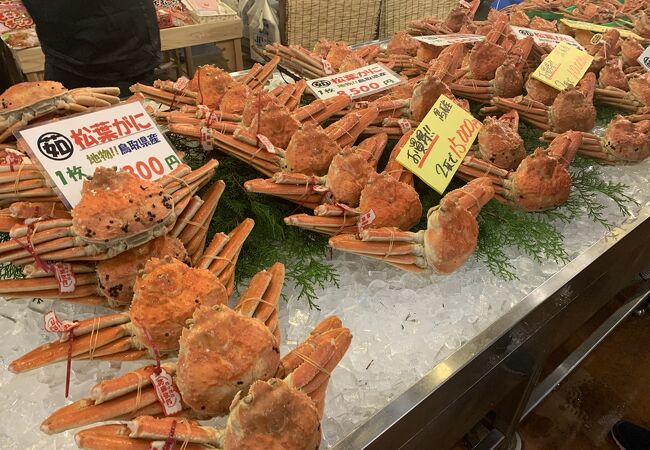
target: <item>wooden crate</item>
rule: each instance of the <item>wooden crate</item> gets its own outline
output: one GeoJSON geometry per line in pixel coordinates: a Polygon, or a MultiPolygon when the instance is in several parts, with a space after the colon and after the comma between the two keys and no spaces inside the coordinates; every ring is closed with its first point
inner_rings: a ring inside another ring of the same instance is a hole
{"type": "Polygon", "coordinates": [[[311,49],[320,37],[334,40],[341,40],[351,44],[368,41],[375,39],[379,22],[380,1],[374,0],[280,0],[280,17],[282,40],[284,44],[298,44],[311,49]]]}
{"type": "Polygon", "coordinates": [[[381,13],[379,28],[379,38],[389,38],[396,32],[407,29],[408,22],[427,16],[436,16],[444,19],[452,8],[458,5],[458,0],[382,0],[381,13]]]}

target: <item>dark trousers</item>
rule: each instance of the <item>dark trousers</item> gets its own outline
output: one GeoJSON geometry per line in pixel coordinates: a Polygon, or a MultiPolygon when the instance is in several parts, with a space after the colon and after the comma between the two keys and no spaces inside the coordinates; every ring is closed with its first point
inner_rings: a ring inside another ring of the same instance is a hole
{"type": "Polygon", "coordinates": [[[99,80],[90,76],[86,77],[68,71],[54,65],[46,57],[44,79],[47,80],[57,81],[63,84],[66,88],[71,89],[81,87],[103,87],[108,86],[115,87],[119,87],[121,92],[120,95],[123,98],[130,96],[129,87],[136,83],[141,83],[149,85],[153,85],[154,77],[154,69],[128,79],[112,80],[111,81],[99,80]]]}

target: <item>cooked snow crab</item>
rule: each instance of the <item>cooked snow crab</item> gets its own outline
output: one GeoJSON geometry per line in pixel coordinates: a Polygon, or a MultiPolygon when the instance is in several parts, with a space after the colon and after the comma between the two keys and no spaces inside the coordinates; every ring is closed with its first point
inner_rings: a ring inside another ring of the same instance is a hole
{"type": "MultiPolygon", "coordinates": [[[[191,220],[178,221],[169,233],[120,254],[112,258],[100,261],[96,264],[76,262],[67,264],[67,269],[75,279],[71,287],[60,282],[58,273],[49,264],[43,268],[36,263],[27,265],[22,269],[27,278],[0,280],[0,295],[10,299],[21,298],[40,298],[59,299],[75,303],[82,303],[120,308],[130,305],[134,294],[134,286],[137,274],[151,257],[162,258],[169,256],[197,267],[205,268],[217,275],[230,294],[234,286],[233,269],[241,243],[252,227],[252,220],[246,220],[228,234],[216,233],[208,249],[204,250],[208,226],[216,205],[214,190],[208,192],[204,201],[197,198],[201,205],[191,220]],[[227,264],[222,262],[233,261],[227,264]]],[[[217,188],[223,189],[218,183],[217,188]]]]}
{"type": "Polygon", "coordinates": [[[157,419],[149,416],[139,417],[125,425],[109,425],[90,428],[77,433],[76,441],[79,448],[101,450],[120,448],[147,448],[152,445],[156,447],[162,445],[164,440],[181,443],[189,449],[211,449],[218,448],[226,450],[254,449],[277,450],[305,450],[317,448],[321,440],[320,421],[324,406],[324,398],[330,374],[346,352],[352,337],[347,328],[335,328],[308,339],[285,358],[291,365],[285,364],[284,371],[267,381],[257,380],[250,387],[247,394],[240,391],[231,404],[226,429],[201,426],[194,422],[171,417],[157,419]]]}
{"type": "Polygon", "coordinates": [[[352,111],[323,129],[312,121],[301,122],[287,112],[273,108],[273,114],[260,114],[259,127],[255,119],[249,128],[240,128],[233,137],[214,131],[212,137],[217,147],[223,151],[247,163],[265,175],[270,176],[279,171],[299,172],[308,175],[325,175],[332,159],[342,148],[353,144],[370,123],[376,119],[378,112],[377,108],[371,107],[352,111]],[[259,145],[259,137],[254,134],[256,130],[270,140],[272,147],[259,145]]]}
{"type": "Polygon", "coordinates": [[[104,107],[119,103],[119,97],[120,89],[116,87],[81,88],[69,90],[64,87],[61,83],[53,81],[40,81],[36,82],[24,82],[12,86],[0,95],[0,142],[4,142],[11,137],[13,132],[20,130],[34,120],[58,113],[69,113],[84,112],[93,107],[104,107]]]}
{"type": "MultiPolygon", "coordinates": [[[[179,357],[177,363],[167,363],[160,366],[150,365],[111,379],[100,382],[91,389],[91,397],[64,407],[53,413],[43,422],[41,429],[47,433],[57,433],[68,429],[127,416],[134,417],[141,415],[142,408],[147,408],[147,414],[159,414],[163,412],[151,385],[150,374],[161,369],[171,375],[181,397],[185,416],[203,418],[226,415],[230,404],[239,390],[247,390],[255,380],[267,380],[276,375],[281,365],[279,352],[278,303],[284,281],[284,266],[277,262],[268,271],[264,270],[253,276],[234,309],[230,309],[226,305],[200,306],[194,310],[192,317],[182,331],[179,344],[179,357]]],[[[319,333],[335,327],[340,329],[340,322],[330,320],[319,333]]]]}
{"type": "Polygon", "coordinates": [[[624,90],[614,87],[600,88],[595,88],[595,98],[596,102],[610,105],[634,114],[650,114],[650,71],[643,74],[639,73],[629,75],[627,81],[628,93],[624,90]]]}
{"type": "MultiPolygon", "coordinates": [[[[21,152],[11,147],[7,147],[0,150],[0,206],[6,207],[16,202],[60,203],[56,194],[48,184],[48,183],[38,166],[32,163],[31,159],[21,152]]],[[[12,217],[12,211],[7,211],[8,215],[12,217]]],[[[8,223],[13,223],[10,219],[8,223]]]]}
{"type": "Polygon", "coordinates": [[[503,49],[489,40],[491,33],[485,41],[477,43],[470,53],[470,72],[450,85],[453,93],[458,96],[489,104],[490,99],[495,96],[510,98],[521,94],[524,86],[523,71],[534,42],[530,36],[516,42],[507,53],[491,54],[491,46],[496,49],[503,49]],[[472,70],[472,66],[481,68],[472,70]],[[480,61],[474,62],[474,58],[480,61]]]}
{"type": "Polygon", "coordinates": [[[332,158],[325,176],[308,175],[296,172],[278,172],[270,179],[257,179],[245,181],[244,187],[247,191],[271,195],[283,198],[309,208],[313,209],[325,201],[335,204],[340,203],[353,207],[358,206],[359,196],[369,177],[375,170],[380,157],[387,143],[388,138],[387,134],[379,134],[364,140],[358,147],[346,147],[332,158]]]}
{"type": "Polygon", "coordinates": [[[589,131],[594,127],[596,116],[596,110],[593,104],[593,100],[596,78],[593,73],[588,72],[581,80],[576,87],[570,87],[559,93],[550,107],[540,102],[520,96],[512,99],[498,97],[492,98],[492,103],[500,110],[507,111],[512,109],[517,111],[522,119],[543,130],[549,130],[561,133],[570,130],[589,131]]]}
{"type": "MultiPolygon", "coordinates": [[[[414,190],[412,174],[406,170],[394,160],[401,149],[411,136],[412,131],[404,135],[393,150],[388,164],[382,173],[371,172],[361,190],[358,199],[358,206],[352,208],[340,202],[335,204],[325,203],[318,206],[314,209],[314,216],[303,214],[295,214],[285,218],[286,224],[330,235],[353,232],[366,228],[376,228],[389,226],[407,230],[414,226],[420,219],[422,212],[422,207],[418,193],[414,190]]],[[[353,189],[356,197],[357,188],[355,185],[353,189]]]]}
{"type": "MultiPolygon", "coordinates": [[[[23,372],[66,359],[69,353],[73,359],[92,359],[131,360],[161,355],[172,355],[177,352],[182,329],[185,323],[199,306],[212,306],[226,304],[228,300],[227,290],[215,273],[206,268],[191,268],[182,262],[169,257],[161,259],[153,258],[146,263],[144,270],[138,273],[134,287],[134,296],[128,313],[113,314],[79,321],[77,326],[59,340],[40,346],[12,362],[8,368],[13,372],[23,372]]],[[[205,253],[204,262],[213,261],[214,254],[205,253]]]]}
{"type": "Polygon", "coordinates": [[[383,261],[401,269],[414,272],[421,272],[429,268],[441,273],[451,273],[463,265],[476,248],[478,235],[478,224],[476,219],[481,209],[495,194],[490,178],[477,178],[461,188],[447,193],[441,200],[439,205],[430,209],[427,214],[427,229],[416,232],[403,231],[393,227],[387,227],[363,230],[358,237],[353,234],[345,234],[330,238],[329,245],[338,250],[353,253],[383,261]]]}
{"type": "MultiPolygon", "coordinates": [[[[643,120],[635,123],[618,114],[608,125],[602,137],[589,133],[582,133],[582,143],[578,150],[580,154],[611,164],[622,163],[630,163],[642,161],[650,156],[650,119],[643,120]]],[[[548,141],[555,139],[557,135],[551,132],[545,132],[543,138],[548,141]]]]}
{"type": "Polygon", "coordinates": [[[475,155],[479,158],[489,162],[498,167],[508,170],[514,170],[526,156],[526,152],[523,140],[518,132],[519,118],[517,111],[513,110],[499,117],[488,117],[483,121],[483,125],[478,134],[478,143],[475,155]]]}
{"type": "Polygon", "coordinates": [[[432,35],[458,33],[461,29],[463,25],[471,21],[476,13],[480,4],[480,0],[472,0],[469,2],[461,0],[458,5],[450,11],[444,20],[433,16],[428,16],[421,19],[409,22],[408,27],[408,32],[413,35],[432,35]]]}
{"type": "Polygon", "coordinates": [[[525,211],[542,211],[554,208],[563,204],[568,200],[572,185],[571,176],[567,168],[573,160],[582,141],[582,133],[573,131],[569,131],[559,135],[553,140],[547,149],[539,148],[523,160],[513,173],[499,168],[487,162],[471,156],[466,156],[457,173],[460,178],[470,180],[480,177],[489,177],[493,181],[496,199],[502,202],[525,211]]]}
{"type": "Polygon", "coordinates": [[[245,74],[236,79],[220,68],[210,65],[198,67],[192,79],[183,78],[176,81],[168,81],[156,80],[153,87],[137,83],[130,87],[131,92],[140,93],[146,97],[173,108],[188,105],[194,106],[203,105],[212,111],[219,111],[225,114],[241,114],[247,100],[253,93],[262,88],[279,63],[279,58],[274,58],[263,66],[256,64],[245,74]]]}
{"type": "Polygon", "coordinates": [[[311,79],[324,77],[336,73],[344,72],[356,69],[372,63],[379,52],[379,47],[373,44],[353,49],[344,42],[325,39],[320,39],[315,45],[312,52],[298,45],[291,45],[287,46],[277,43],[267,45],[265,49],[265,55],[270,58],[280,58],[282,66],[297,74],[304,79],[311,79]]]}
{"type": "Polygon", "coordinates": [[[11,240],[0,244],[0,262],[12,262],[21,265],[40,259],[53,261],[76,260],[98,260],[110,258],[122,252],[145,243],[165,233],[171,228],[190,202],[194,193],[211,179],[218,163],[212,159],[202,167],[194,171],[184,165],[179,166],[171,173],[155,182],[143,180],[127,171],[118,171],[114,169],[98,168],[91,180],[84,181],[81,200],[72,211],[72,220],[62,219],[48,219],[24,225],[14,226],[10,232],[11,240]]]}

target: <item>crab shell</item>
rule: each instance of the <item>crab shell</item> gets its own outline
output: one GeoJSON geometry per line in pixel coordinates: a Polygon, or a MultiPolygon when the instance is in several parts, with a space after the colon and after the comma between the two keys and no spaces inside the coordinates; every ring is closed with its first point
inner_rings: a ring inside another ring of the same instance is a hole
{"type": "Polygon", "coordinates": [[[621,53],[624,63],[628,66],[634,66],[638,64],[637,60],[643,52],[644,48],[638,40],[631,38],[622,38],[618,41],[621,47],[621,53]]]}
{"type": "Polygon", "coordinates": [[[253,133],[254,136],[261,134],[267,137],[273,145],[282,148],[287,148],[292,136],[300,127],[302,124],[293,117],[287,108],[272,101],[262,106],[261,110],[255,114],[247,131],[253,133]]]}
{"type": "Polygon", "coordinates": [[[628,81],[630,92],[636,100],[637,100],[645,107],[650,107],[650,72],[646,72],[645,74],[632,76],[628,81]]]}
{"type": "Polygon", "coordinates": [[[253,95],[251,89],[247,86],[241,83],[233,82],[228,87],[219,104],[219,110],[225,113],[238,114],[242,114],[245,108],[246,104],[250,101],[250,97],[253,95]]]}
{"type": "Polygon", "coordinates": [[[357,149],[346,148],[340,152],[333,158],[327,174],[328,187],[334,199],[339,202],[355,207],[359,204],[360,195],[363,189],[370,177],[374,172],[374,168],[368,160],[368,155],[364,152],[357,149]]]}
{"type": "Polygon", "coordinates": [[[249,127],[253,120],[258,114],[261,107],[262,111],[271,104],[277,102],[274,98],[264,90],[260,90],[247,101],[243,110],[242,117],[242,124],[249,127]]]}
{"type": "Polygon", "coordinates": [[[523,160],[513,175],[510,192],[506,194],[519,204],[521,208],[527,211],[540,211],[556,207],[563,204],[568,200],[572,183],[571,177],[565,166],[557,159],[550,156],[547,149],[537,148],[533,153],[523,160]],[[539,188],[544,185],[544,189],[539,188]]]}
{"type": "Polygon", "coordinates": [[[513,61],[507,61],[496,69],[493,87],[494,89],[494,95],[501,97],[510,98],[521,94],[524,86],[524,79],[521,72],[513,61]]]}
{"type": "Polygon", "coordinates": [[[478,146],[477,155],[483,159],[490,162],[499,167],[508,170],[515,169],[526,156],[526,153],[523,140],[516,131],[507,123],[492,117],[488,117],[483,121],[483,126],[479,132],[478,137],[478,146]]]}
{"type": "Polygon", "coordinates": [[[561,133],[571,130],[578,131],[589,131],[594,127],[596,118],[596,110],[592,102],[586,98],[584,94],[575,87],[570,87],[559,93],[552,105],[549,112],[549,118],[553,131],[561,133]]]}
{"type": "Polygon", "coordinates": [[[232,77],[226,72],[217,67],[210,65],[206,65],[198,68],[195,73],[189,84],[190,89],[198,93],[197,101],[211,109],[216,109],[219,105],[227,89],[234,81],[232,77]]]}
{"type": "Polygon", "coordinates": [[[408,230],[418,223],[422,214],[422,207],[419,196],[413,187],[397,180],[384,171],[383,173],[371,176],[360,197],[359,209],[363,215],[372,209],[375,214],[375,218],[368,228],[397,227],[402,230],[408,230]]]}
{"type": "Polygon", "coordinates": [[[414,38],[405,31],[401,31],[396,33],[395,33],[388,43],[387,45],[387,49],[390,54],[398,54],[414,56],[416,55],[420,46],[420,42],[414,38]]]}
{"type": "Polygon", "coordinates": [[[257,380],[251,387],[248,394],[242,399],[239,395],[233,400],[223,441],[223,449],[252,450],[310,450],[319,448],[321,436],[319,416],[312,400],[305,394],[291,387],[284,381],[275,378],[266,382],[257,380]]]}
{"type": "MultiPolygon", "coordinates": [[[[424,232],[425,257],[429,266],[441,273],[450,273],[462,266],[473,253],[477,245],[479,227],[476,218],[467,208],[462,207],[459,201],[462,196],[466,195],[462,189],[457,189],[449,193],[442,198],[439,205],[429,209],[427,216],[427,228],[424,232]]],[[[482,188],[489,192],[489,196],[493,196],[493,189],[489,179],[481,180],[482,188]]]]}
{"type": "Polygon", "coordinates": [[[454,98],[452,93],[447,85],[434,76],[428,76],[417,83],[413,89],[412,98],[410,104],[411,118],[416,121],[422,121],[438,99],[440,95],[444,95],[450,98],[454,98]]]}
{"type": "Polygon", "coordinates": [[[528,97],[545,105],[550,106],[559,94],[558,90],[549,86],[548,85],[529,76],[525,84],[526,91],[528,97]]]}
{"type": "Polygon", "coordinates": [[[339,68],[339,72],[345,72],[353,70],[358,69],[367,65],[367,63],[365,60],[354,53],[350,53],[341,63],[339,68]]]}
{"type": "Polygon", "coordinates": [[[616,59],[612,59],[607,62],[600,72],[598,80],[601,87],[614,87],[626,91],[628,90],[628,84],[625,72],[623,70],[620,60],[616,59]]]}
{"type": "Polygon", "coordinates": [[[470,52],[469,59],[470,78],[480,80],[490,80],[494,78],[497,68],[503,64],[506,58],[507,54],[506,50],[499,45],[486,41],[482,41],[476,43],[470,52]]]}
{"type": "Polygon", "coordinates": [[[339,42],[333,42],[325,59],[330,63],[333,69],[338,70],[344,60],[349,54],[353,52],[351,48],[345,42],[341,41],[339,42]]]}
{"type": "Polygon", "coordinates": [[[228,303],[228,296],[224,287],[214,273],[204,269],[194,269],[175,259],[168,257],[163,259],[153,258],[149,260],[135,282],[133,301],[130,308],[130,315],[138,341],[152,351],[147,332],[157,349],[162,353],[176,350],[186,321],[191,318],[196,308],[202,305],[211,306],[228,303]]]}
{"type": "Polygon", "coordinates": [[[123,250],[160,235],[166,232],[166,226],[175,220],[175,216],[172,197],[167,194],[160,186],[142,179],[127,171],[118,171],[114,168],[101,168],[96,169],[92,179],[84,181],[81,200],[72,211],[72,227],[74,232],[88,243],[111,247],[124,246],[123,250]]]}
{"type": "Polygon", "coordinates": [[[240,390],[246,390],[255,380],[267,380],[276,373],[280,360],[277,340],[267,326],[260,320],[240,314],[222,305],[212,306],[202,306],[196,309],[189,327],[182,331],[176,377],[176,381],[186,404],[201,416],[222,416],[227,414],[232,400],[240,390]]]}
{"type": "Polygon", "coordinates": [[[309,175],[322,176],[326,174],[334,156],[338,154],[342,149],[319,125],[309,122],[292,136],[285,153],[286,167],[287,171],[309,175]]]}
{"type": "Polygon", "coordinates": [[[40,81],[38,82],[24,82],[13,85],[0,95],[0,112],[7,112],[5,110],[11,110],[25,107],[46,99],[52,98],[67,92],[67,90],[61,83],[54,81],[40,81]]]}
{"type": "Polygon", "coordinates": [[[634,123],[619,115],[611,121],[606,130],[603,140],[603,147],[611,154],[621,161],[640,161],[650,157],[650,120],[634,123]]]}
{"type": "Polygon", "coordinates": [[[100,290],[113,306],[130,304],[134,294],[133,289],[138,272],[144,269],[146,263],[151,257],[160,258],[169,256],[181,261],[187,261],[187,253],[180,240],[166,236],[161,236],[142,245],[122,253],[112,258],[99,262],[96,268],[97,278],[100,290]]]}

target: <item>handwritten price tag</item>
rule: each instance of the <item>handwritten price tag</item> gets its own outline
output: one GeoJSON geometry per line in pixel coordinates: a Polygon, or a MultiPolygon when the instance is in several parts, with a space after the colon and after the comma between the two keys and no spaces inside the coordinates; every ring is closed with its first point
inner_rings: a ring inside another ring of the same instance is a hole
{"type": "Polygon", "coordinates": [[[154,372],[150,376],[157,398],[163,408],[165,416],[170,416],[176,414],[182,410],[181,396],[173,382],[172,378],[164,369],[160,369],[159,373],[154,372]]]}
{"type": "Polygon", "coordinates": [[[561,91],[569,87],[575,86],[587,71],[594,58],[587,53],[577,49],[564,42],[557,45],[553,51],[547,56],[533,73],[532,77],[552,87],[561,91]]]}
{"type": "MultiPolygon", "coordinates": [[[[559,21],[573,29],[578,29],[590,31],[598,33],[602,33],[606,32],[610,30],[615,27],[610,27],[602,25],[572,20],[563,18],[559,21]]],[[[631,32],[631,31],[619,28],[616,28],[622,37],[633,38],[639,40],[644,40],[644,38],[635,33],[631,32]]]]}
{"type": "Polygon", "coordinates": [[[157,127],[140,102],[127,102],[115,106],[73,116],[59,120],[41,123],[15,132],[17,139],[23,140],[32,159],[37,161],[54,183],[58,195],[67,207],[74,207],[80,200],[83,181],[88,176],[92,175],[97,167],[116,167],[127,170],[143,179],[157,179],[173,170],[181,162],[176,154],[157,127]]]}
{"type": "Polygon", "coordinates": [[[416,36],[413,37],[417,40],[426,44],[436,46],[443,47],[458,43],[470,43],[475,42],[482,41],[486,38],[481,35],[467,34],[448,34],[444,35],[416,36]]]}
{"type": "Polygon", "coordinates": [[[637,61],[639,62],[641,66],[645,68],[646,71],[650,71],[650,46],[648,46],[645,50],[640,56],[637,61]]]}
{"type": "Polygon", "coordinates": [[[549,45],[553,47],[557,46],[560,42],[565,42],[570,45],[581,50],[585,50],[572,36],[556,33],[546,32],[538,30],[510,25],[510,26],[516,38],[520,40],[530,36],[532,37],[534,42],[539,45],[549,45]]]}
{"type": "Polygon", "coordinates": [[[404,83],[404,81],[394,72],[382,65],[377,63],[354,70],[333,75],[308,81],[307,85],[318,99],[325,99],[333,97],[337,95],[348,95],[354,99],[365,97],[385,90],[404,83]]]}
{"type": "Polygon", "coordinates": [[[400,152],[396,159],[400,164],[423,180],[436,191],[443,194],[479,132],[482,123],[442,94],[412,135],[408,143],[400,152]]]}

